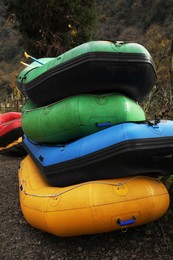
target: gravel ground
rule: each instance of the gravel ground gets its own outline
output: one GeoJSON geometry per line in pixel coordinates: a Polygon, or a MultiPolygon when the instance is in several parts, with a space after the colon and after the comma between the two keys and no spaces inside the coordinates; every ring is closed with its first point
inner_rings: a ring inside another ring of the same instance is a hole
{"type": "Polygon", "coordinates": [[[135,259],[139,260],[146,259],[162,259],[173,260],[173,216],[172,205],[165,216],[158,221],[140,227],[128,229],[127,232],[117,231],[109,233],[67,238],[60,238],[40,231],[31,227],[25,220],[20,209],[19,200],[17,173],[21,158],[13,158],[0,155],[0,176],[1,180],[0,185],[1,194],[0,207],[0,260],[10,260],[17,259],[48,260],[55,259],[59,260],[64,259],[71,259],[116,260],[127,260],[135,259]]]}

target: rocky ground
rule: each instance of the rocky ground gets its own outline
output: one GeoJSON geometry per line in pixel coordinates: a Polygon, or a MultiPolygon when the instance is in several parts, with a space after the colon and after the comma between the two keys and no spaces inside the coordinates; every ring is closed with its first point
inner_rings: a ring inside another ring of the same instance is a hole
{"type": "Polygon", "coordinates": [[[165,259],[169,260],[173,259],[173,207],[172,203],[166,215],[158,221],[142,226],[135,228],[131,228],[124,233],[121,231],[117,231],[109,233],[67,238],[61,238],[45,233],[33,228],[28,224],[26,222],[20,210],[18,188],[17,173],[21,158],[13,158],[2,156],[0,156],[0,189],[1,193],[0,206],[0,260],[11,260],[15,259],[36,260],[48,260],[55,259],[59,260],[64,259],[70,260],[71,259],[116,260],[136,259],[140,260],[147,259],[165,259]]]}

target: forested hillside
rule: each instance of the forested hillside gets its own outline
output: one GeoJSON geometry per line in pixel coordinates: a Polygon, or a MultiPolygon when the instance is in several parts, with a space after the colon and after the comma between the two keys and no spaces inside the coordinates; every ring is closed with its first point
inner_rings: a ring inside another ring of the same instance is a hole
{"type": "MultiPolygon", "coordinates": [[[[150,115],[157,114],[166,116],[168,114],[172,113],[173,72],[172,56],[173,48],[173,21],[172,17],[173,11],[173,4],[172,0],[153,0],[155,1],[147,0],[96,0],[96,5],[95,9],[97,20],[96,25],[87,27],[83,25],[80,29],[79,19],[75,18],[74,6],[69,5],[70,10],[73,10],[73,16],[69,16],[73,27],[70,32],[73,32],[73,47],[84,41],[89,40],[96,40],[100,39],[116,41],[117,40],[131,41],[141,43],[148,49],[152,56],[156,65],[158,77],[157,83],[149,97],[142,105],[147,113],[150,115]],[[81,32],[81,28],[88,30],[89,27],[95,32],[84,38],[75,38],[74,35],[81,32]]],[[[0,23],[1,27],[0,32],[1,42],[0,55],[1,59],[0,78],[0,85],[1,89],[8,85],[14,85],[15,80],[15,76],[13,76],[19,72],[19,62],[22,57],[23,50],[26,50],[26,45],[24,41],[19,41],[20,37],[18,31],[13,29],[13,25],[16,25],[13,13],[5,19],[4,17],[5,11],[1,2],[0,4],[0,23]],[[13,24],[11,24],[10,20],[13,20],[13,24]]],[[[63,35],[63,31],[57,25],[58,19],[55,19],[54,38],[55,39],[59,32],[63,35]]],[[[44,57],[44,51],[46,56],[46,49],[50,49],[49,56],[55,55],[55,48],[51,51],[50,45],[48,46],[40,52],[44,57]]],[[[58,51],[59,53],[70,48],[69,41],[68,44],[58,51]]],[[[64,8],[65,1],[62,1],[61,9],[64,8]]],[[[36,16],[34,16],[34,22],[37,24],[36,16]]],[[[74,1],[74,4],[78,4],[80,1],[74,1]]],[[[67,36],[69,32],[64,30],[64,32],[67,36]]],[[[48,15],[54,17],[55,13],[50,14],[48,15]]],[[[78,8],[78,17],[81,9],[78,8]]],[[[11,1],[3,0],[6,3],[11,1]]],[[[25,17],[27,17],[27,10],[26,11],[25,17]]],[[[36,53],[34,49],[32,54],[36,53]]]]}
{"type": "Polygon", "coordinates": [[[116,0],[118,1],[110,0],[97,0],[97,10],[99,22],[97,32],[97,37],[104,37],[113,39],[122,38],[128,40],[136,38],[136,40],[141,41],[143,37],[146,32],[152,25],[156,24],[160,26],[164,30],[163,33],[170,39],[173,27],[172,21],[173,5],[172,0],[153,0],[155,1],[147,0],[116,0]]]}
{"type": "Polygon", "coordinates": [[[172,16],[173,12],[173,0],[167,0],[164,1],[160,0],[116,0],[118,1],[110,0],[97,0],[97,6],[98,22],[95,37],[97,39],[108,39],[113,41],[120,40],[137,42],[142,44],[150,51],[155,63],[158,76],[157,84],[147,100],[142,104],[149,115],[157,114],[165,116],[169,114],[172,114],[173,94],[173,53],[173,20],[172,16]]]}
{"type": "Polygon", "coordinates": [[[19,44],[19,36],[17,31],[13,29],[13,26],[10,20],[5,18],[5,10],[3,5],[1,1],[0,4],[0,101],[4,101],[7,97],[12,91],[12,90],[15,86],[15,78],[18,72],[19,66],[20,66],[20,62],[21,50],[19,44]]]}

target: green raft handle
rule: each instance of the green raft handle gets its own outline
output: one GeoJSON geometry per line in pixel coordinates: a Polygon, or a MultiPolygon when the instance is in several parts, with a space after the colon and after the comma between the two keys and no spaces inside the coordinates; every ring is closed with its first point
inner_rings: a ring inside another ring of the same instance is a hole
{"type": "Polygon", "coordinates": [[[103,123],[97,123],[95,124],[99,127],[112,126],[111,122],[107,122],[103,123]]]}
{"type": "Polygon", "coordinates": [[[121,221],[118,217],[117,222],[118,224],[123,227],[124,226],[130,225],[135,223],[135,219],[136,220],[134,216],[131,218],[132,219],[121,221]]]}

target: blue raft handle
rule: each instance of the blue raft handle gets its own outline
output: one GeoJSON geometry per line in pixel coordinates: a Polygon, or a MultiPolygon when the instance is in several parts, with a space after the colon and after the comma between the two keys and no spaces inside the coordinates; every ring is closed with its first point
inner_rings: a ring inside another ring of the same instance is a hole
{"type": "Polygon", "coordinates": [[[109,122],[105,122],[107,123],[97,123],[95,124],[99,127],[111,126],[113,125],[109,122]]]}
{"type": "Polygon", "coordinates": [[[130,225],[135,223],[135,217],[132,218],[132,219],[121,221],[119,218],[117,221],[118,224],[123,227],[123,226],[130,225]]]}

